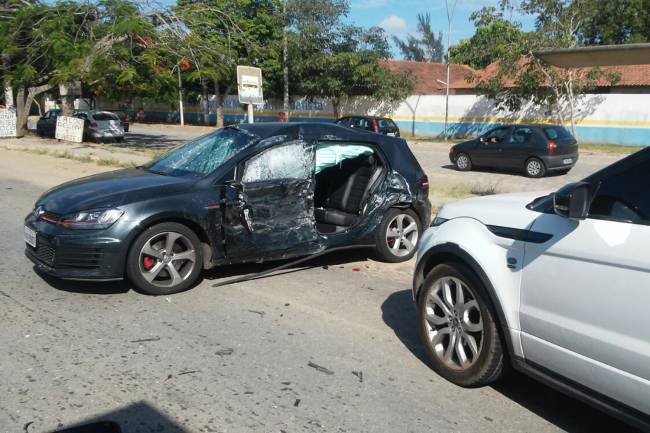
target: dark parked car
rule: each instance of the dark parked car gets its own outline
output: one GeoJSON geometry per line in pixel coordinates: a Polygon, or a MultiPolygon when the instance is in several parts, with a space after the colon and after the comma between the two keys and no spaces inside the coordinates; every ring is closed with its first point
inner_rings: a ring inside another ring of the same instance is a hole
{"type": "Polygon", "coordinates": [[[523,170],[528,177],[543,177],[550,171],[565,173],[571,170],[578,160],[578,144],[574,137],[563,127],[554,125],[517,124],[500,126],[491,130],[476,139],[460,143],[452,147],[450,151],[450,160],[460,171],[468,171],[475,167],[495,168],[523,170]]]}
{"type": "Polygon", "coordinates": [[[382,134],[385,135],[400,137],[400,131],[394,121],[388,118],[369,116],[351,116],[338,119],[335,123],[339,125],[351,128],[364,130],[382,134]]]}
{"type": "Polygon", "coordinates": [[[37,134],[42,137],[54,137],[56,129],[57,117],[62,114],[62,109],[50,109],[41,116],[37,123],[37,134]]]}
{"type": "Polygon", "coordinates": [[[422,229],[430,223],[431,205],[428,198],[428,179],[404,140],[345,128],[332,124],[292,123],[242,124],[221,129],[175,149],[145,166],[99,174],[72,181],[49,190],[38,199],[33,210],[25,219],[26,254],[40,270],[63,279],[117,280],[127,276],[136,288],[151,294],[166,294],[188,289],[199,277],[201,270],[228,263],[255,262],[305,256],[341,246],[374,247],[379,258],[393,262],[408,260],[416,251],[422,229]]]}

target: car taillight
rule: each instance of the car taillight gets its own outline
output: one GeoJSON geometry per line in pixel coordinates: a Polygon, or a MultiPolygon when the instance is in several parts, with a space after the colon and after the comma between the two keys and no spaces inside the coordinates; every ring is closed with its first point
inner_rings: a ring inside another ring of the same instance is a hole
{"type": "Polygon", "coordinates": [[[550,154],[554,154],[557,149],[557,142],[553,140],[549,140],[548,143],[548,151],[550,154]]]}
{"type": "Polygon", "coordinates": [[[424,195],[425,194],[427,197],[429,193],[429,182],[428,177],[429,176],[425,175],[424,176],[421,180],[420,185],[420,189],[424,195]]]}
{"type": "Polygon", "coordinates": [[[372,128],[374,132],[379,132],[377,119],[375,118],[373,118],[372,123],[372,128]]]}

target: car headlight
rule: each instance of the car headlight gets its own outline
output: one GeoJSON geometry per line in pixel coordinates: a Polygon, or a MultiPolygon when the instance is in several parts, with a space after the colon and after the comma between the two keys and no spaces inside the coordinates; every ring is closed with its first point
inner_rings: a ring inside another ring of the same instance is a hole
{"type": "Polygon", "coordinates": [[[59,224],[67,228],[76,229],[104,229],[109,227],[114,223],[125,213],[119,209],[114,208],[112,209],[100,209],[84,211],[66,215],[59,221],[59,224]]]}
{"type": "Polygon", "coordinates": [[[430,226],[431,227],[436,227],[441,225],[448,221],[448,219],[443,218],[436,216],[433,220],[430,226]]]}

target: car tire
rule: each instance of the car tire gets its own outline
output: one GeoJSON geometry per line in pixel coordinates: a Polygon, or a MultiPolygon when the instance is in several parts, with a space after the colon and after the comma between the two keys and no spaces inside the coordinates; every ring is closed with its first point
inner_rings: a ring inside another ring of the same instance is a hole
{"type": "Polygon", "coordinates": [[[403,209],[393,208],[388,210],[384,215],[381,223],[375,232],[375,252],[379,260],[391,263],[397,263],[406,261],[412,258],[416,252],[418,247],[422,231],[422,226],[419,218],[415,212],[410,209],[403,209]]]}
{"type": "Polygon", "coordinates": [[[471,171],[472,169],[472,164],[471,159],[469,155],[461,152],[462,153],[457,154],[454,162],[456,167],[459,171],[471,171]]]}
{"type": "Polygon", "coordinates": [[[141,233],[132,244],[127,258],[126,273],[128,278],[138,291],[152,295],[168,295],[186,290],[194,285],[198,279],[203,268],[202,246],[198,236],[186,226],[181,224],[169,222],[155,225],[148,228],[141,233]],[[168,251],[171,244],[171,253],[168,251]]]}
{"type": "Polygon", "coordinates": [[[503,375],[505,361],[503,348],[495,317],[494,309],[488,298],[482,283],[470,269],[460,263],[446,263],[435,266],[426,277],[419,295],[418,310],[418,319],[421,336],[433,370],[444,378],[457,385],[464,387],[480,387],[496,381],[503,375]],[[459,287],[462,294],[462,301],[459,301],[459,287]]]}
{"type": "Polygon", "coordinates": [[[546,168],[543,161],[540,159],[535,157],[531,157],[526,161],[525,166],[525,172],[527,177],[534,178],[540,178],[546,176],[546,168]]]}

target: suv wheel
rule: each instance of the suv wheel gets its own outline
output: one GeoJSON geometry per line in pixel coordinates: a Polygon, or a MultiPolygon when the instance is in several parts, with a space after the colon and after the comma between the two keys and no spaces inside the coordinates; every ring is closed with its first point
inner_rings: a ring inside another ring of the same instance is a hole
{"type": "Polygon", "coordinates": [[[483,285],[468,268],[459,264],[442,264],[435,267],[425,279],[419,299],[418,311],[420,331],[428,355],[431,360],[433,370],[446,379],[460,386],[467,387],[479,387],[495,381],[502,375],[504,360],[501,342],[491,305],[485,298],[483,285]]]}
{"type": "Polygon", "coordinates": [[[416,252],[422,229],[419,217],[411,209],[402,209],[392,208],[384,216],[380,225],[375,233],[376,252],[380,260],[394,263],[406,261],[412,258],[416,252]]]}
{"type": "Polygon", "coordinates": [[[202,251],[200,241],[194,232],[184,225],[176,223],[161,223],[147,229],[139,235],[133,244],[128,255],[126,269],[128,277],[137,289],[148,294],[157,295],[165,295],[180,292],[187,289],[196,282],[202,269],[202,251]]]}
{"type": "Polygon", "coordinates": [[[533,178],[539,178],[543,177],[546,173],[546,169],[544,163],[539,159],[534,157],[526,160],[525,171],[527,176],[533,178]]]}
{"type": "Polygon", "coordinates": [[[470,158],[468,154],[464,153],[460,153],[456,156],[455,163],[455,164],[458,170],[463,171],[470,171],[472,168],[472,163],[470,158]]]}

